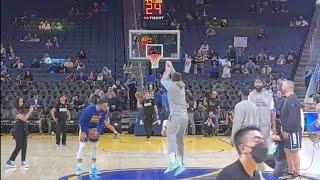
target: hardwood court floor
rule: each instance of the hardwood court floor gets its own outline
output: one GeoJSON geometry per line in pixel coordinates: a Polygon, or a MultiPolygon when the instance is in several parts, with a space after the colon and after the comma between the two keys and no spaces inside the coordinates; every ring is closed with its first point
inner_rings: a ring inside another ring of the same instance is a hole
{"type": "MultiPolygon", "coordinates": [[[[78,148],[78,136],[73,136],[69,135],[67,139],[68,148],[64,149],[55,147],[55,140],[52,136],[44,135],[34,135],[28,140],[27,160],[30,165],[29,170],[24,170],[20,168],[14,169],[7,169],[3,166],[13,150],[15,143],[10,135],[1,136],[1,179],[27,180],[32,179],[57,179],[66,175],[74,174],[76,163],[76,155],[78,148]]],[[[105,134],[100,139],[97,157],[97,166],[102,170],[122,169],[131,168],[141,168],[164,167],[167,165],[166,144],[166,139],[163,137],[152,137],[151,144],[147,144],[145,137],[138,137],[131,135],[123,134],[119,139],[115,139],[109,134],[105,134]]],[[[200,167],[221,168],[229,164],[237,159],[237,154],[231,145],[225,142],[230,141],[225,137],[215,137],[207,138],[200,136],[189,136],[185,138],[186,155],[185,160],[186,166],[191,167],[200,167]]],[[[302,156],[302,168],[309,166],[312,157],[313,145],[307,138],[304,138],[304,146],[301,152],[302,156]]],[[[315,150],[315,159],[313,165],[308,171],[303,171],[311,174],[320,174],[320,149],[315,150]]],[[[88,143],[86,149],[83,165],[85,171],[89,171],[90,161],[90,144],[88,143]]],[[[16,165],[20,164],[20,155],[16,159],[16,165]]]]}

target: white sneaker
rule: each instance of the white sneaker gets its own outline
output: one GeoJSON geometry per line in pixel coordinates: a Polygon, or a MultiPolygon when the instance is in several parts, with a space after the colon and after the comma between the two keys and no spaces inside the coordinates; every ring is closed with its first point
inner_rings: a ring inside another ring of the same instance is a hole
{"type": "Polygon", "coordinates": [[[21,168],[25,168],[25,169],[29,168],[29,166],[24,160],[21,164],[21,168]]]}
{"type": "Polygon", "coordinates": [[[14,161],[8,160],[6,163],[6,167],[9,168],[17,168],[17,166],[12,162],[14,161]]]}

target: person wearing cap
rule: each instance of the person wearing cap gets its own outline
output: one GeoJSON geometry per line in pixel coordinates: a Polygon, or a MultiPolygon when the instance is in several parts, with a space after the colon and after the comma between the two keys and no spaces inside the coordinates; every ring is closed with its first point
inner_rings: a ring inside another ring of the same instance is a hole
{"type": "Polygon", "coordinates": [[[109,107],[107,101],[104,99],[99,99],[96,105],[92,104],[88,105],[81,115],[79,122],[80,126],[79,141],[80,139],[79,145],[79,149],[77,155],[77,162],[76,175],[81,174],[83,169],[82,166],[82,159],[84,155],[84,151],[87,141],[91,141],[90,142],[92,146],[91,156],[92,162],[91,167],[89,173],[92,174],[100,174],[99,170],[96,166],[96,154],[99,138],[105,126],[110,129],[116,134],[119,134],[114,127],[110,125],[109,114],[109,107]]]}
{"type": "Polygon", "coordinates": [[[236,132],[241,128],[246,126],[253,125],[257,126],[259,125],[259,121],[258,116],[259,118],[258,110],[257,106],[251,101],[248,100],[248,97],[250,92],[248,87],[242,87],[240,90],[239,95],[240,93],[241,101],[238,103],[237,103],[234,109],[234,118],[232,127],[231,140],[232,144],[234,144],[234,138],[235,132],[236,132]]]}
{"type": "Polygon", "coordinates": [[[169,101],[170,116],[167,131],[167,139],[169,159],[169,165],[167,169],[166,169],[164,173],[168,173],[174,171],[176,176],[180,174],[185,170],[183,161],[184,151],[184,137],[188,124],[188,106],[185,93],[185,85],[181,78],[181,74],[176,72],[171,62],[167,61],[165,65],[165,70],[162,77],[161,82],[163,86],[167,91],[168,103],[169,101]]]}

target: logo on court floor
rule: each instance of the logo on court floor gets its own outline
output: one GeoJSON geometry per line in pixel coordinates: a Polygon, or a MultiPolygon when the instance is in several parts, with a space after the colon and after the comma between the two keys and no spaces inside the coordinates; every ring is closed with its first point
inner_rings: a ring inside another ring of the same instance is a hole
{"type": "MultiPolygon", "coordinates": [[[[78,176],[74,174],[62,177],[58,180],[79,180],[77,179],[86,180],[101,180],[105,179],[112,180],[153,180],[151,179],[158,180],[163,180],[186,179],[199,179],[204,180],[208,179],[212,180],[216,179],[217,174],[218,175],[219,171],[218,169],[206,168],[187,168],[185,172],[180,175],[175,177],[174,173],[164,174],[164,168],[146,168],[142,169],[130,169],[108,170],[102,171],[100,175],[91,175],[88,173],[84,173],[78,176]]],[[[265,180],[278,180],[278,178],[274,177],[271,172],[263,172],[262,174],[265,180]]],[[[316,180],[316,178],[306,178],[312,180],[316,180]]]]}

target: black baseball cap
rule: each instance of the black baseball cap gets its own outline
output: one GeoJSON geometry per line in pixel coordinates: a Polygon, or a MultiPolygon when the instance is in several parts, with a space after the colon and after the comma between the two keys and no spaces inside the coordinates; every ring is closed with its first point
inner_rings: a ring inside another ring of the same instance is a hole
{"type": "Polygon", "coordinates": [[[246,96],[249,96],[250,92],[249,88],[246,86],[240,88],[240,93],[246,96]]]}

